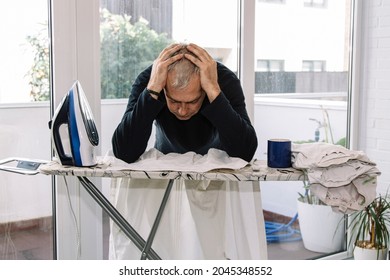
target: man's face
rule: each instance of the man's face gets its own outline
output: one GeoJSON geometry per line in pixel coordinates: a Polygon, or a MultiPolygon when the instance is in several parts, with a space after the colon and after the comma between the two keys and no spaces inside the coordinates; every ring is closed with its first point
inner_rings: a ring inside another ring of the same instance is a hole
{"type": "Polygon", "coordinates": [[[200,109],[202,104],[205,97],[205,92],[203,92],[201,88],[199,76],[197,75],[193,76],[186,87],[182,89],[176,89],[171,86],[170,79],[170,74],[168,74],[167,83],[165,90],[165,93],[167,102],[167,106],[171,113],[172,113],[180,120],[188,120],[197,113],[200,109]]]}

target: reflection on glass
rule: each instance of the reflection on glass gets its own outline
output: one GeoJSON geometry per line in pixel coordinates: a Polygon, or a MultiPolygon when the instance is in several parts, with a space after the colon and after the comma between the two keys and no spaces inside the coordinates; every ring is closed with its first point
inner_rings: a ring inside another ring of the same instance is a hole
{"type": "MultiPolygon", "coordinates": [[[[134,1],[126,0],[100,0],[100,12],[101,72],[102,106],[101,116],[102,122],[102,137],[101,148],[103,152],[111,149],[111,138],[114,129],[122,117],[132,85],[136,77],[143,69],[152,64],[154,60],[165,46],[173,42],[195,43],[204,48],[217,60],[223,63],[233,71],[238,72],[237,48],[238,42],[237,32],[238,28],[238,0],[159,0],[134,1]]],[[[109,229],[105,225],[104,257],[108,258],[108,239],[109,229]]],[[[109,189],[109,182],[104,181],[103,188],[109,189]]],[[[104,220],[108,224],[106,216],[104,220]]]]}
{"type": "MultiPolygon", "coordinates": [[[[331,0],[323,1],[256,1],[255,70],[255,108],[254,125],[258,133],[259,147],[255,158],[264,159],[267,139],[274,138],[289,138],[294,141],[326,141],[334,143],[345,140],[346,125],[349,60],[350,1],[331,0]]],[[[117,99],[116,103],[102,101],[102,134],[111,136],[125,109],[132,82],[141,70],[151,64],[162,48],[172,42],[193,42],[205,48],[217,60],[222,62],[234,71],[238,70],[237,48],[238,44],[238,0],[153,0],[138,2],[122,0],[100,0],[101,29],[101,78],[103,99],[117,99]]],[[[287,192],[285,187],[281,190],[273,187],[262,190],[266,219],[288,221],[295,216],[297,189],[287,192]],[[281,193],[292,205],[282,205],[284,200],[279,197],[281,193]]],[[[271,258],[309,258],[321,255],[321,253],[306,251],[300,240],[281,251],[271,243],[269,251],[271,258]]],[[[111,149],[110,136],[102,140],[102,151],[111,149]]],[[[297,227],[298,221],[294,220],[292,226],[297,227]]],[[[302,191],[302,186],[298,186],[298,191],[302,191]]]]}
{"type": "MultiPolygon", "coordinates": [[[[257,158],[266,160],[266,147],[267,139],[276,138],[289,138],[295,143],[323,142],[346,145],[348,96],[349,92],[348,83],[349,78],[350,46],[351,0],[306,1],[256,1],[256,21],[255,56],[257,64],[255,68],[255,122],[259,143],[257,158]]],[[[305,193],[303,183],[263,183],[262,197],[266,218],[272,226],[280,223],[299,231],[303,219],[296,216],[298,193],[305,193]]],[[[298,235],[294,234],[270,245],[270,258],[280,259],[316,258],[345,249],[339,246],[329,251],[308,249],[302,242],[295,241],[298,235]]]]}
{"type": "MultiPolygon", "coordinates": [[[[48,102],[31,102],[35,101],[47,101],[49,97],[49,74],[48,5],[48,0],[22,0],[20,1],[2,1],[2,10],[0,35],[2,39],[0,46],[0,74],[1,78],[0,89],[0,159],[13,158],[41,159],[46,160],[50,159],[50,138],[47,124],[50,111],[48,102]]],[[[53,259],[52,219],[51,178],[44,176],[27,176],[10,172],[0,171],[0,259],[39,260],[53,259]]]]}
{"type": "Polygon", "coordinates": [[[2,63],[0,69],[0,74],[2,78],[0,86],[0,103],[10,103],[48,100],[48,95],[49,87],[48,83],[49,63],[48,29],[47,20],[47,1],[41,0],[35,0],[33,1],[9,1],[4,7],[4,13],[0,19],[2,40],[0,56],[2,63]]]}
{"type": "Polygon", "coordinates": [[[153,62],[163,48],[173,42],[193,42],[203,47],[217,60],[223,63],[234,71],[237,72],[237,0],[215,0],[211,1],[203,0],[167,0],[134,2],[130,1],[124,1],[101,0],[101,8],[100,12],[101,22],[100,29],[101,51],[101,73],[102,99],[108,98],[115,99],[129,97],[131,86],[138,74],[153,62]],[[215,20],[215,11],[221,8],[225,9],[223,13],[218,14],[218,20],[215,20]]]}
{"type": "Polygon", "coordinates": [[[334,95],[329,93],[338,92],[338,98],[345,100],[348,87],[350,23],[350,4],[348,0],[340,1],[331,0],[329,1],[305,1],[305,5],[300,4],[293,1],[286,1],[283,5],[263,2],[257,2],[256,15],[256,37],[255,56],[257,61],[284,61],[284,68],[282,72],[277,69],[268,68],[270,73],[264,73],[260,68],[256,69],[256,93],[314,93],[321,92],[321,99],[334,100],[334,95]],[[307,72],[321,72],[317,76],[307,72]]]}

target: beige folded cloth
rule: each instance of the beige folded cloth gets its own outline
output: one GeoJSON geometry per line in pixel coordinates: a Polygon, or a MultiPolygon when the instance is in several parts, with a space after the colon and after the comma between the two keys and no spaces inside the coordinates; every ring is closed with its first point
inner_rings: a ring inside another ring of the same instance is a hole
{"type": "Polygon", "coordinates": [[[306,143],[302,144],[293,144],[292,149],[292,160],[294,168],[301,169],[307,173],[310,186],[310,191],[326,204],[332,206],[335,211],[346,213],[350,213],[362,209],[370,203],[376,196],[377,176],[381,174],[374,162],[370,161],[368,157],[361,151],[350,150],[342,146],[324,143],[306,143]]]}

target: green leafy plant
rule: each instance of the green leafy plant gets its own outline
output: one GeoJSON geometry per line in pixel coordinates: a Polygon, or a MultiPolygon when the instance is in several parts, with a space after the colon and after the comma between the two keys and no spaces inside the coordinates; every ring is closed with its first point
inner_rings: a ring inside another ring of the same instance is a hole
{"type": "Polygon", "coordinates": [[[386,195],[377,197],[368,205],[363,209],[354,213],[347,228],[351,231],[352,237],[349,242],[349,247],[351,245],[369,249],[375,249],[379,252],[380,249],[388,248],[389,238],[389,231],[387,227],[390,221],[390,205],[387,194],[386,195]]]}
{"type": "Polygon", "coordinates": [[[126,98],[130,95],[131,86],[140,72],[153,63],[154,60],[163,49],[172,42],[165,33],[158,34],[148,26],[148,22],[142,18],[134,24],[131,24],[129,16],[111,14],[108,10],[102,9],[101,14],[100,36],[101,44],[101,82],[102,98],[126,98]]]}
{"type": "Polygon", "coordinates": [[[33,101],[44,101],[49,100],[50,95],[49,86],[50,75],[49,66],[49,44],[48,35],[47,24],[42,24],[42,27],[37,34],[31,35],[26,38],[28,43],[32,48],[34,57],[32,65],[26,76],[30,77],[29,78],[29,84],[31,88],[30,92],[30,96],[33,101]]]}

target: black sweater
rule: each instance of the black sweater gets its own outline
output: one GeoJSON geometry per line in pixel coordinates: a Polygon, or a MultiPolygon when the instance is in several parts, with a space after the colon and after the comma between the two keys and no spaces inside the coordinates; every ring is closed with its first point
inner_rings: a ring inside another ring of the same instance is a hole
{"type": "Polygon", "coordinates": [[[124,116],[114,132],[112,139],[113,152],[116,157],[130,163],[135,161],[144,153],[151,134],[153,122],[156,126],[156,135],[155,148],[165,154],[170,152],[183,153],[190,151],[205,155],[211,147],[226,151],[229,156],[242,158],[248,162],[252,159],[257,147],[257,139],[256,134],[247,114],[244,96],[240,82],[234,73],[219,62],[217,66],[218,74],[218,82],[222,92],[211,104],[206,96],[199,112],[188,120],[179,120],[168,110],[164,94],[160,95],[157,101],[145,90],[151,74],[152,65],[140,73],[133,85],[124,116]]]}

